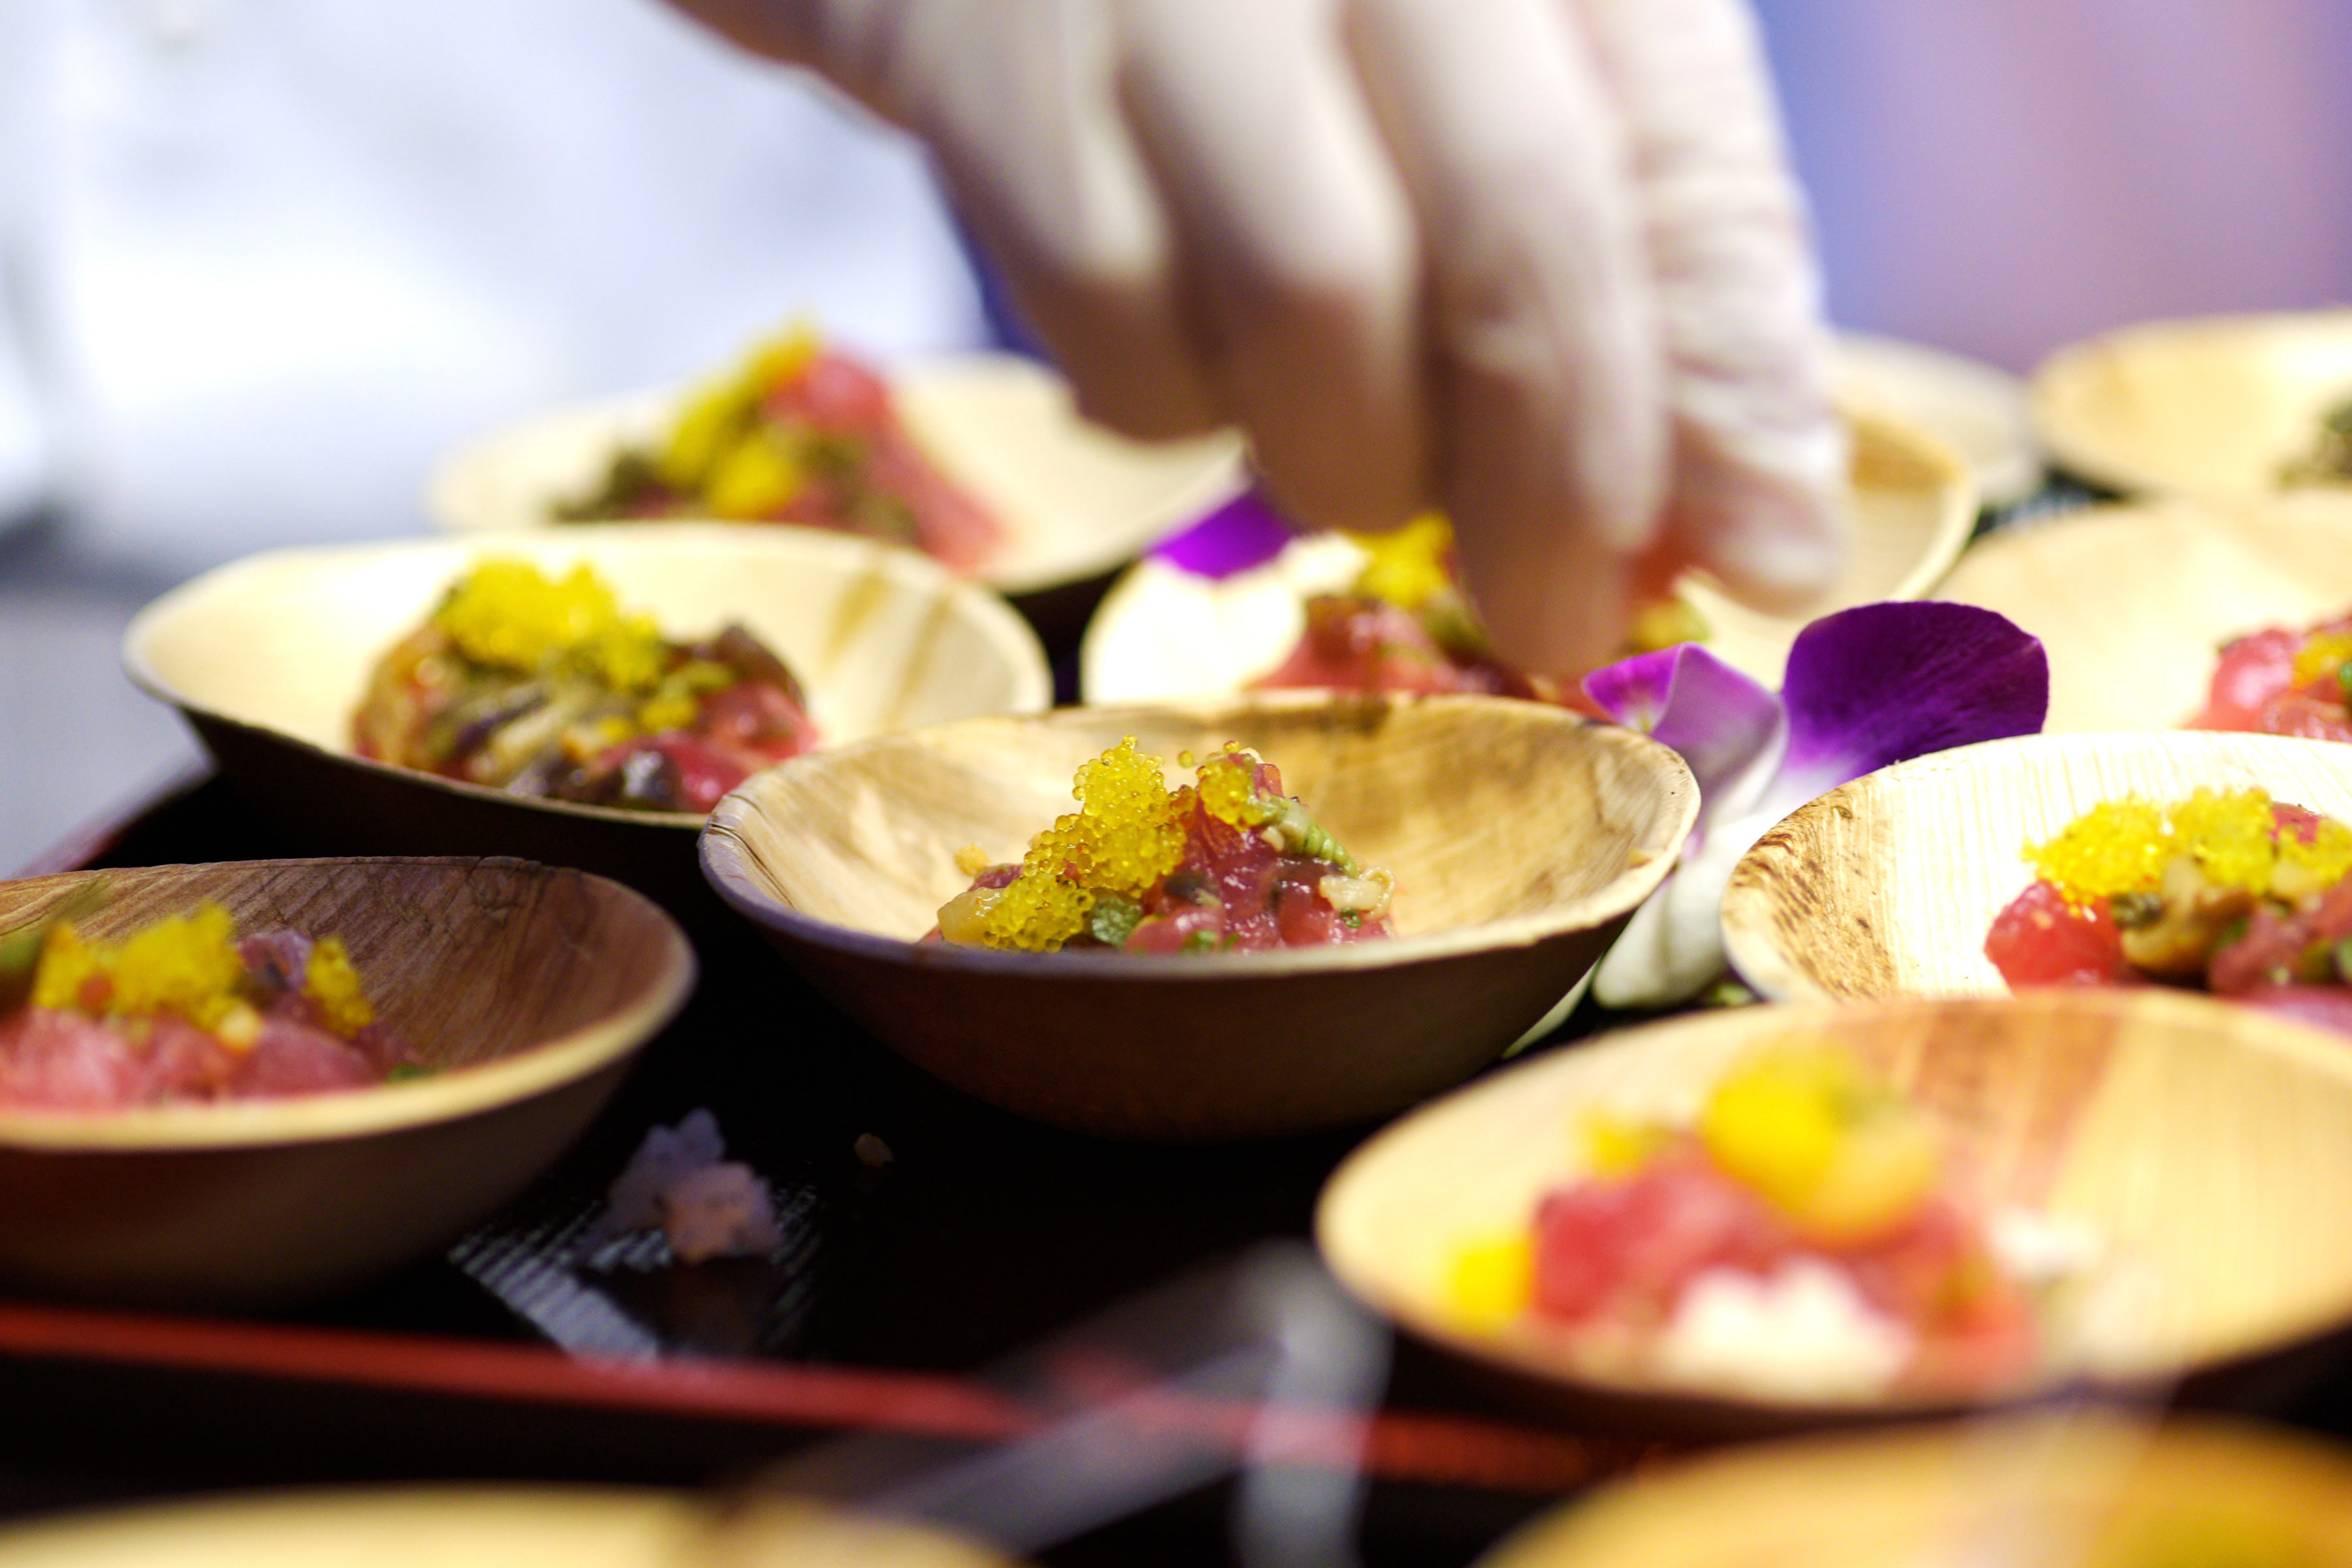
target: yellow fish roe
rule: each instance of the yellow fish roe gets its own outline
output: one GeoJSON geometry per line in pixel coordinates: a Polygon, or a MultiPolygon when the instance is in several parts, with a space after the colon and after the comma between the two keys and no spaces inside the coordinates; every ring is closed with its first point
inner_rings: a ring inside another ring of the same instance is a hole
{"type": "Polygon", "coordinates": [[[2158,888],[2166,864],[2179,855],[2191,856],[2207,881],[2266,895],[2280,863],[2294,865],[2321,885],[2331,885],[2352,870],[2352,828],[2328,818],[2322,821],[2309,844],[2276,833],[2269,797],[2258,789],[2226,794],[2201,788],[2187,800],[2162,807],[2138,795],[2100,804],[2043,844],[2028,846],[2023,856],[2039,874],[2075,903],[2158,888]]]}
{"type": "Polygon", "coordinates": [[[306,967],[303,992],[320,1005],[327,1027],[344,1037],[352,1037],[373,1021],[374,1013],[363,992],[362,984],[340,937],[330,936],[314,942],[306,967]]]}
{"type": "Polygon", "coordinates": [[[1203,808],[1212,817],[1243,828],[1261,826],[1281,815],[1280,803],[1259,795],[1255,784],[1256,757],[1242,749],[1238,742],[1228,742],[1221,755],[1210,759],[1197,770],[1197,791],[1203,808]]]}
{"type": "Polygon", "coordinates": [[[789,454],[770,451],[746,459],[740,454],[758,444],[750,438],[757,429],[759,400],[768,390],[801,373],[817,355],[822,342],[814,330],[803,321],[754,346],[736,370],[702,386],[685,402],[656,465],[662,482],[680,490],[702,490],[707,484],[715,505],[722,489],[738,505],[749,503],[755,489],[775,495],[780,479],[783,487],[774,504],[787,500],[798,482],[797,472],[755,471],[765,459],[780,458],[790,468],[789,454]],[[731,464],[737,470],[722,480],[731,464]]]}
{"type": "Polygon", "coordinates": [[[245,970],[236,948],[233,918],[224,907],[208,901],[189,913],[159,921],[118,943],[88,942],[69,922],[61,922],[48,933],[35,976],[32,1001],[36,1006],[102,1015],[133,1016],[176,1015],[207,1030],[217,1030],[234,1016],[250,1010],[236,993],[245,970]]]}
{"type": "Polygon", "coordinates": [[[1084,931],[1099,892],[1136,900],[1180,865],[1185,845],[1181,818],[1190,793],[1167,790],[1159,759],[1138,752],[1131,735],[1078,769],[1073,793],[1081,808],[1031,839],[1017,879],[991,901],[980,922],[981,940],[988,946],[1037,952],[1055,950],[1084,931]]]}
{"type": "Polygon", "coordinates": [[[2314,635],[2298,652],[2293,664],[2292,676],[2294,686],[2302,687],[2326,676],[2335,676],[2347,663],[2352,663],[2352,633],[2330,632],[2314,635]]]}
{"type": "Polygon", "coordinates": [[[628,691],[652,687],[662,674],[667,650],[651,616],[622,615],[614,592],[584,563],[557,581],[530,562],[510,558],[484,559],[452,588],[432,619],[467,658],[479,664],[533,672],[558,659],[576,659],[613,688],[628,691]]]}
{"type": "Polygon", "coordinates": [[[1443,514],[1431,511],[1420,514],[1402,528],[1383,534],[1349,532],[1346,536],[1367,553],[1368,559],[1356,582],[1355,590],[1409,610],[1417,609],[1429,598],[1454,586],[1445,564],[1454,542],[1450,524],[1443,514]]]}
{"type": "Polygon", "coordinates": [[[1532,1235],[1522,1233],[1466,1244],[1454,1254],[1445,1282],[1446,1303],[1457,1325],[1470,1331],[1491,1331],[1510,1323],[1525,1310],[1533,1296],[1534,1245],[1532,1235]]]}

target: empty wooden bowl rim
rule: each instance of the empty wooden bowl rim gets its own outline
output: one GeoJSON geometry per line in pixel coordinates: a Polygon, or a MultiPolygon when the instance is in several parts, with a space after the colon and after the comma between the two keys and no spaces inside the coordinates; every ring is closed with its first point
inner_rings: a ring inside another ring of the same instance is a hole
{"type": "MultiPolygon", "coordinates": [[[[425,489],[425,513],[436,532],[473,535],[574,526],[610,527],[627,523],[558,524],[551,517],[495,520],[478,517],[457,496],[467,477],[486,465],[501,463],[516,447],[556,437],[593,436],[605,447],[638,429],[657,429],[693,393],[689,384],[593,397],[539,411],[479,434],[451,449],[434,468],[425,489]]],[[[1130,526],[1073,533],[1066,547],[1048,560],[1015,569],[982,562],[970,578],[1008,595],[1027,595],[1098,576],[1131,558],[1139,549],[1177,531],[1243,486],[1241,442],[1228,431],[1232,450],[1210,450],[1219,432],[1173,437],[1168,445],[1199,444],[1202,449],[1200,476],[1172,494],[1163,514],[1142,512],[1130,526]]],[[[880,368],[896,398],[901,386],[994,378],[1006,382],[1062,379],[1052,367],[1028,356],[1005,351],[970,350],[925,355],[880,368]]],[[[1136,438],[1102,427],[1104,435],[1129,442],[1136,438]]],[[[950,470],[947,476],[969,491],[974,488],[950,470]]],[[[660,526],[717,520],[679,518],[660,526]]],[[[757,527],[793,526],[761,521],[757,527]]]]}
{"type": "MultiPolygon", "coordinates": [[[[2237,1415],[2158,1413],[2092,1405],[2022,1412],[1966,1422],[1917,1423],[1875,1430],[1814,1433],[1695,1454],[1659,1470],[1636,1472],[1548,1509],[1475,1558],[1473,1568],[1724,1568],[1753,1561],[1762,1542],[1744,1555],[1695,1557],[1673,1548],[1685,1532],[1678,1521],[1727,1508],[1747,1510],[1769,1496],[1832,1508],[1859,1494],[1874,1500],[1873,1520],[1887,1519],[1886,1504],[1939,1530],[1946,1549],[1928,1560],[2008,1561],[2007,1553],[1985,1552],[1999,1514],[1948,1510],[1958,1486],[1993,1484],[1999,1500],[2034,1504],[2033,1470],[2053,1460],[2084,1459],[2086,1468],[2051,1495],[2066,1500],[2065,1523],[2078,1523],[2077,1505],[2139,1497],[2152,1487],[2196,1483],[2180,1523],[2189,1523],[2221,1497],[2217,1485],[2257,1468],[2307,1503],[2317,1491],[2352,1500],[2352,1455],[2341,1442],[2309,1431],[2264,1424],[2237,1415]],[[1978,1533],[1950,1537],[1948,1528],[1962,1523],[1978,1533]]],[[[1838,1531],[1832,1523],[1774,1536],[1775,1546],[1836,1546],[1838,1531]]],[[[1875,1536],[1853,1536],[1857,1562],[1882,1566],[1921,1559],[1889,1555],[1875,1536]]],[[[2113,1557],[2055,1550],[2029,1552],[2023,1561],[2111,1563],[2113,1557]]]]}
{"type": "MultiPolygon", "coordinates": [[[[2128,496],[2236,498],[2260,493],[2232,486],[2216,489],[2186,485],[2116,451],[2103,426],[2077,422],[2074,400],[2084,379],[2096,374],[2102,363],[2118,355],[2132,355],[2150,346],[2204,340],[2226,343],[2317,328],[2352,330],[2352,306],[2316,310],[2232,312],[2137,321],[2059,347],[2036,366],[2028,380],[2028,405],[2035,435],[2059,468],[2128,496]]],[[[2347,374],[2347,394],[2352,394],[2352,374],[2347,374]]]]}
{"type": "MultiPolygon", "coordinates": [[[[1638,907],[1664,880],[1696,818],[1697,784],[1679,755],[1644,735],[1547,705],[1487,696],[1336,696],[1309,689],[1176,701],[1060,709],[1045,714],[1008,716],[1022,726],[1083,726],[1113,734],[1172,718],[1211,729],[1221,717],[1312,711],[1326,708],[1453,706],[1496,709],[1581,730],[1598,744],[1642,760],[1670,797],[1679,794],[1682,809],[1671,813],[1652,844],[1628,846],[1630,864],[1601,889],[1552,910],[1463,927],[1366,942],[1261,952],[1217,954],[1208,963],[1180,956],[1080,952],[1022,952],[898,939],[805,915],[780,897],[758,869],[759,858],[741,837],[741,824],[760,814],[755,802],[771,779],[782,778],[791,763],[755,776],[718,804],[699,844],[704,874],[723,900],[747,918],[806,944],[866,958],[974,974],[1190,984],[1244,983],[1270,975],[1393,969],[1473,953],[1534,946],[1551,938],[1595,928],[1638,907]]],[[[927,731],[917,730],[852,743],[824,754],[834,761],[853,761],[863,752],[919,742],[927,731]]],[[[934,727],[1006,721],[992,717],[934,727]]]]}
{"type": "MultiPolygon", "coordinates": [[[[1832,813],[1853,816],[1854,799],[1891,787],[1903,790],[1914,777],[1974,773],[2018,758],[2033,766],[2048,765],[2053,753],[2095,752],[2116,745],[2192,753],[2236,752],[2257,757],[2264,752],[2330,761],[2332,751],[2340,751],[2346,773],[2352,775],[2352,752],[2340,742],[2227,731],[2063,731],[2009,737],[1907,759],[1841,784],[1791,812],[1759,838],[1732,870],[1722,905],[1721,930],[1730,966],[1759,994],[1774,1002],[1811,1002],[1823,994],[1799,974],[1767,909],[1764,889],[1784,879],[1773,862],[1781,837],[1792,825],[1832,813]]],[[[2030,879],[2021,854],[2016,891],[2022,892],[2030,879]]],[[[2016,848],[2021,852],[2027,830],[2021,827],[2016,848]]],[[[1987,912],[1988,929],[1998,909],[1987,912]]],[[[2184,780],[2183,793],[2198,786],[2184,780]]],[[[1903,993],[1924,1000],[1926,993],[1903,993]]]]}
{"type": "MultiPolygon", "coordinates": [[[[466,535],[278,549],[250,554],[213,569],[162,595],[137,612],[123,634],[121,658],[130,678],[142,691],[194,717],[319,757],[456,796],[560,816],[613,822],[674,833],[698,833],[706,817],[691,813],[630,809],[524,795],[331,749],[265,723],[224,713],[179,690],[154,668],[147,648],[159,628],[180,618],[208,613],[218,597],[234,595],[247,580],[277,572],[345,563],[354,572],[385,557],[446,555],[453,576],[470,562],[517,546],[495,534],[466,535]]],[[[532,541],[594,550],[600,541],[658,540],[664,531],[686,529],[706,541],[726,541],[751,554],[805,555],[877,566],[900,585],[936,593],[1002,652],[1023,689],[1015,701],[1043,709],[1051,700],[1051,678],[1034,634],[1019,614],[983,584],[960,577],[918,552],[847,534],[782,524],[751,530],[723,523],[605,524],[573,538],[532,541]]]]}
{"type": "MultiPolygon", "coordinates": [[[[468,871],[480,868],[536,879],[575,878],[593,883],[640,918],[645,936],[662,944],[663,957],[645,991],[610,1013],[571,1030],[513,1047],[492,1058],[409,1079],[309,1095],[92,1111],[0,1109],[0,1148],[59,1152],[168,1152],[185,1150],[257,1147],[361,1138],[457,1120],[526,1100],[589,1076],[642,1047],[682,1009],[697,981],[696,953],[675,921],[656,904],[625,886],[589,872],[501,858],[445,857],[362,857],[334,859],[283,859],[234,863],[260,874],[315,868],[440,867],[468,871]]],[[[178,869],[161,867],[68,872],[9,884],[20,889],[178,869]]]]}
{"type": "MultiPolygon", "coordinates": [[[[2140,1387],[2142,1380],[2062,1367],[1975,1402],[1950,1394],[1895,1391],[1869,1396],[1789,1399],[1749,1391],[1706,1387],[1605,1370],[1565,1367],[1539,1348],[1486,1335],[1423,1311],[1390,1285],[1388,1269],[1335,1242],[1357,1190],[1431,1121],[1473,1116],[1481,1106],[1521,1095],[1528,1079],[1561,1070],[1584,1050],[1637,1051],[1684,1032],[1735,1028],[1745,1018],[1759,1043],[1804,1032],[1834,1016],[1852,1023],[1857,1011],[1883,1016],[2021,1009],[2014,997],[1901,997],[1868,1001],[1775,1003],[1669,1017],[1559,1048],[1509,1066],[1424,1105],[1386,1126],[1348,1155],[1327,1180],[1316,1205],[1313,1233],[1327,1267],[1358,1298],[1417,1337],[1470,1360],[1558,1386],[1616,1399],[1829,1418],[1864,1415],[1919,1415],[1958,1408],[2021,1404],[2074,1387],[2140,1387]]],[[[2032,1011],[2144,1017],[2159,1027],[2185,1031],[2228,1017],[2231,1050],[2262,1050],[2310,1072],[2352,1082],[2352,1055],[2340,1037],[2287,1018],[2231,1006],[2211,997],[2158,988],[2081,988],[2036,991],[2032,1011]]],[[[2185,1376],[2315,1337],[2352,1319],[2352,1298],[2283,1319],[2251,1342],[2220,1342],[2170,1367],[2175,1375],[2185,1376]]],[[[1562,1178],[1574,1174],[1563,1156],[1562,1178]]]]}

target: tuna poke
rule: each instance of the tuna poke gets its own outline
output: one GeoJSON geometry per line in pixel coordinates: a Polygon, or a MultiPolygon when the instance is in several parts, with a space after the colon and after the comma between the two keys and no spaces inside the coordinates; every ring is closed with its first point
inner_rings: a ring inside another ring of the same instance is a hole
{"type": "Polygon", "coordinates": [[[1454,1258],[1450,1287],[1455,1317],[1475,1331],[1515,1325],[1563,1338],[1571,1354],[1686,1386],[1730,1386],[1802,1402],[1900,1393],[1937,1395],[1988,1391],[2023,1379],[2041,1356],[2037,1291],[2075,1263],[2086,1244],[2036,1215],[1988,1211],[1973,1198],[1967,1171],[1928,1114],[1840,1050],[1791,1041],[1744,1059],[1715,1084],[1692,1125],[1595,1114],[1584,1126],[1584,1173],[1543,1194],[1525,1231],[1465,1246],[1454,1258]]]}
{"type": "Polygon", "coordinates": [[[2227,793],[2200,789],[2185,801],[2164,805],[2136,796],[2103,803],[2025,854],[2036,879],[1995,917],[1985,952],[2011,986],[2169,984],[2200,989],[2352,1032],[2352,827],[2253,790],[2227,793]]]}
{"type": "Polygon", "coordinates": [[[284,928],[237,937],[230,912],[209,901],[111,942],[86,938],[72,920],[58,920],[29,934],[29,962],[10,976],[13,1005],[0,1015],[0,1108],[99,1112],[150,1105],[275,1098],[364,1087],[424,1070],[402,1038],[379,1020],[341,940],[284,928]]]}
{"type": "Polygon", "coordinates": [[[740,623],[691,643],[667,640],[648,615],[623,613],[614,590],[583,563],[554,579],[527,561],[489,558],[451,586],[425,621],[382,657],[353,720],[353,749],[363,757],[526,796],[647,811],[704,813],[752,772],[811,749],[818,739],[800,684],[781,658],[740,623]]]}
{"type": "Polygon", "coordinates": [[[1073,793],[1080,807],[1033,837],[1021,861],[993,864],[976,845],[960,853],[957,865],[971,884],[941,908],[930,942],[1029,952],[1068,950],[1160,953],[1253,952],[1345,943],[1390,937],[1392,878],[1383,868],[1362,865],[1285,789],[1276,766],[1234,742],[1199,763],[1184,753],[1179,765],[1194,769],[1194,781],[1170,790],[1159,758],[1141,753],[1131,735],[1078,768],[1073,793]]]}
{"type": "Polygon", "coordinates": [[[884,379],[803,324],[756,346],[735,371],[697,390],[680,407],[660,446],[618,452],[595,492],[556,506],[556,521],[574,522],[688,517],[749,522],[785,522],[835,530],[915,547],[961,571],[979,567],[998,542],[1002,529],[985,507],[935,466],[903,426],[884,379]]]}

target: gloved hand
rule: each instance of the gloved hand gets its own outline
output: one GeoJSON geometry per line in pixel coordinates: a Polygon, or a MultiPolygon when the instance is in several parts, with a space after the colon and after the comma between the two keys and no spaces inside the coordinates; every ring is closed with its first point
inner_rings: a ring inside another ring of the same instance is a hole
{"type": "Polygon", "coordinates": [[[1633,595],[1696,563],[1759,608],[1792,611],[1830,583],[1841,549],[1829,500],[1843,474],[1801,202],[1785,168],[1769,88],[1742,0],[677,0],[741,44],[816,68],[865,104],[929,141],[959,206],[1091,416],[1139,436],[1241,424],[1275,495],[1315,526],[1391,527],[1430,503],[1451,511],[1465,572],[1507,657],[1537,669],[1570,671],[1612,655],[1633,595]]]}

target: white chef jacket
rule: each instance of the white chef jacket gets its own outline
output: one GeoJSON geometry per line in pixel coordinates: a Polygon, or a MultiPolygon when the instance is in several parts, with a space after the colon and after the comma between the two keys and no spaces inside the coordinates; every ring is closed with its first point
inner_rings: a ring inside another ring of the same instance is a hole
{"type": "Polygon", "coordinates": [[[729,363],[751,335],[805,312],[845,342],[882,356],[980,342],[984,331],[969,267],[918,149],[792,73],[749,58],[649,0],[0,0],[0,519],[40,499],[58,504],[81,552],[171,576],[268,544],[410,532],[426,468],[451,442],[551,404],[688,376],[729,363]]]}

